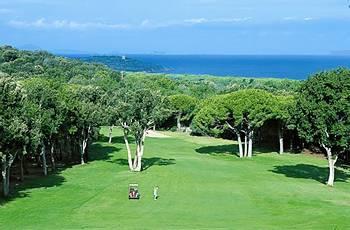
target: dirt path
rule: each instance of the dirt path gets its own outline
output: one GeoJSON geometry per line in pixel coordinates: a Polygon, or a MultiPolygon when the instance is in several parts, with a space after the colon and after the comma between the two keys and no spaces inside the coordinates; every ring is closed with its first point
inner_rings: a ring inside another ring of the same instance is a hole
{"type": "Polygon", "coordinates": [[[150,130],[148,130],[146,136],[147,134],[147,137],[162,138],[168,138],[170,137],[166,135],[156,131],[150,130]]]}

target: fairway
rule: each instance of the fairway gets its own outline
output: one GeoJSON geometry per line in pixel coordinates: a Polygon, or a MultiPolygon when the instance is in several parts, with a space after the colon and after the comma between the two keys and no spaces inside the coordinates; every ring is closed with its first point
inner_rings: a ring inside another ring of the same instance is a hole
{"type": "Polygon", "coordinates": [[[0,206],[0,225],[2,229],[79,229],[83,228],[130,229],[294,229],[350,229],[350,193],[349,172],[337,170],[335,187],[331,188],[324,185],[328,174],[327,161],[321,158],[307,155],[293,154],[278,155],[277,153],[255,152],[253,159],[241,159],[231,152],[237,153],[237,147],[232,141],[203,137],[193,137],[177,133],[165,132],[171,138],[146,138],[144,162],[144,171],[140,173],[132,173],[128,171],[125,148],[120,130],[114,130],[113,144],[108,144],[107,129],[101,131],[105,136],[90,147],[90,162],[84,166],[78,165],[63,170],[58,174],[26,181],[18,190],[11,200],[0,206]],[[128,183],[138,183],[141,196],[140,200],[128,200],[128,183]],[[154,201],[152,195],[154,185],[159,187],[159,199],[154,201]]]}

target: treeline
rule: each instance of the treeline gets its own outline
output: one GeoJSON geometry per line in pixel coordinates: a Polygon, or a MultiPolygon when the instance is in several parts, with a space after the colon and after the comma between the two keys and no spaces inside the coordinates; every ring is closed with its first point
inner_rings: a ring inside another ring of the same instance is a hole
{"type": "Polygon", "coordinates": [[[92,140],[97,137],[99,128],[102,124],[106,124],[105,107],[99,106],[108,96],[108,92],[114,90],[114,86],[120,81],[120,74],[101,65],[96,65],[73,61],[51,55],[45,52],[36,52],[20,51],[10,47],[0,47],[0,152],[2,172],[2,190],[4,195],[8,196],[12,164],[16,162],[19,166],[20,180],[23,180],[27,165],[25,161],[33,161],[42,168],[43,175],[47,175],[49,166],[52,171],[56,171],[56,161],[68,163],[79,161],[83,164],[88,158],[87,149],[92,140]]]}
{"type": "Polygon", "coordinates": [[[207,78],[153,75],[128,73],[122,74],[102,65],[85,63],[54,56],[45,52],[36,52],[20,51],[8,46],[0,48],[0,152],[2,172],[2,189],[5,196],[9,195],[11,168],[16,163],[22,181],[29,161],[40,167],[44,175],[55,171],[58,162],[66,164],[77,163],[83,164],[89,160],[88,147],[98,136],[100,126],[110,126],[111,131],[115,125],[122,128],[127,152],[129,170],[134,171],[141,171],[146,131],[152,128],[175,129],[195,134],[217,136],[236,139],[239,143],[239,157],[249,157],[253,156],[253,146],[257,143],[271,138],[271,133],[278,133],[279,152],[283,153],[286,142],[292,149],[300,148],[304,145],[312,145],[327,153],[330,169],[330,177],[328,184],[332,185],[334,178],[334,166],[338,156],[346,156],[349,152],[350,76],[349,70],[342,69],[318,74],[304,82],[282,80],[207,78]],[[133,151],[128,139],[131,134],[134,138],[136,147],[133,151]]]}
{"type": "Polygon", "coordinates": [[[199,75],[158,74],[136,73],[127,74],[129,79],[135,82],[141,82],[149,87],[159,89],[164,95],[185,94],[201,99],[220,94],[223,94],[245,89],[261,89],[276,94],[283,95],[296,94],[302,83],[301,81],[286,79],[260,78],[223,77],[214,77],[209,75],[197,76],[199,75]]]}

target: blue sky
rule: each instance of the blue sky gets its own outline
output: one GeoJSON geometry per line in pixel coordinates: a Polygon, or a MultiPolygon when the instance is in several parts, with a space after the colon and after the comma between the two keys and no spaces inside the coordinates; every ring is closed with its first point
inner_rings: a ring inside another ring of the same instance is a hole
{"type": "Polygon", "coordinates": [[[348,0],[178,0],[174,1],[158,0],[51,0],[0,0],[0,44],[8,44],[21,48],[38,48],[56,52],[82,52],[111,54],[116,53],[155,53],[178,54],[327,54],[333,51],[350,50],[350,9],[348,0]]]}

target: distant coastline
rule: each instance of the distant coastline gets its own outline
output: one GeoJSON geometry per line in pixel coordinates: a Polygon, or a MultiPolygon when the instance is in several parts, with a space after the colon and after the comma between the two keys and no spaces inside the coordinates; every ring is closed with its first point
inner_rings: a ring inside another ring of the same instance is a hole
{"type": "Polygon", "coordinates": [[[238,76],[250,78],[276,78],[300,80],[306,79],[312,74],[326,70],[344,67],[350,68],[350,55],[141,55],[134,54],[126,55],[126,60],[119,56],[87,55],[63,55],[69,58],[78,59],[84,61],[102,63],[114,69],[123,71],[172,74],[199,75],[207,75],[223,77],[233,77],[238,76]]]}

